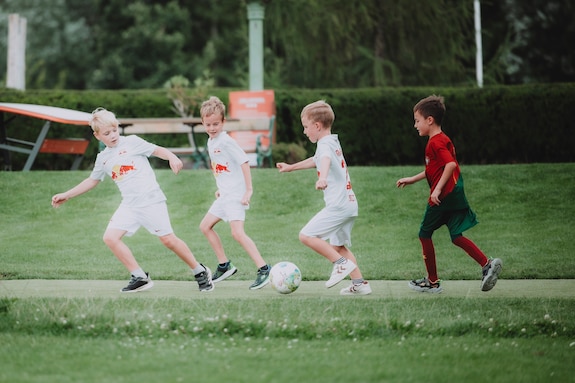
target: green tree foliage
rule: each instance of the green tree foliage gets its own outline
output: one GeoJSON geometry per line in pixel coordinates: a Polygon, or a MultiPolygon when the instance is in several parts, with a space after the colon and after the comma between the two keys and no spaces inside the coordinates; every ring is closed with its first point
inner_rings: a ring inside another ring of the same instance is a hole
{"type": "Polygon", "coordinates": [[[276,56],[283,60],[285,68],[283,72],[284,82],[299,87],[347,87],[432,84],[441,85],[466,83],[473,78],[468,68],[474,53],[469,47],[473,45],[473,3],[456,0],[437,0],[433,1],[403,0],[394,1],[384,0],[294,0],[270,2],[266,10],[266,31],[276,56]],[[293,15],[305,15],[305,17],[293,17],[293,15]]]}
{"type": "Polygon", "coordinates": [[[513,44],[510,48],[509,54],[514,58],[517,65],[514,71],[508,74],[509,81],[516,83],[541,82],[566,82],[575,80],[575,2],[568,1],[533,0],[529,1],[509,0],[505,2],[505,13],[513,38],[513,44]]]}
{"type": "MultiPolygon", "coordinates": [[[[7,26],[9,13],[19,13],[28,20],[27,69],[27,88],[94,89],[123,89],[160,88],[170,78],[180,75],[189,79],[197,79],[207,70],[213,75],[214,86],[246,88],[248,83],[248,27],[246,3],[256,0],[3,0],[0,4],[0,83],[6,71],[7,26]]],[[[380,86],[454,86],[475,84],[475,45],[472,0],[264,0],[265,83],[266,88],[348,88],[380,86]]],[[[531,82],[575,82],[575,46],[575,6],[572,0],[481,0],[483,30],[484,76],[486,84],[513,84],[531,82]]]]}

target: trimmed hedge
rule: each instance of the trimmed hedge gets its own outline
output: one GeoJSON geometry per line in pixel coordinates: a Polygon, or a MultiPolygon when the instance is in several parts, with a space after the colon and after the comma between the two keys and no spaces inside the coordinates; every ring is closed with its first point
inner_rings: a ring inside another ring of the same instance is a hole
{"type": "MultiPolygon", "coordinates": [[[[464,164],[526,163],[543,162],[573,162],[575,158],[575,121],[569,117],[569,103],[575,101],[575,84],[542,84],[477,88],[388,88],[309,90],[305,89],[275,90],[277,109],[278,142],[301,144],[310,156],[315,149],[303,134],[300,119],[300,110],[309,102],[324,99],[332,105],[336,114],[333,132],[339,134],[348,164],[369,166],[423,164],[423,150],[427,139],[418,136],[413,126],[413,106],[418,100],[431,94],[439,94],[445,97],[447,112],[442,128],[453,140],[457,148],[459,161],[464,164]]],[[[123,117],[177,117],[164,90],[76,91],[19,91],[0,89],[0,101],[51,105],[90,112],[100,105],[123,117]]],[[[34,139],[41,124],[39,120],[20,118],[9,123],[9,131],[19,131],[18,138],[34,139]]],[[[33,169],[68,169],[72,159],[65,156],[42,154],[37,159],[33,169]]],[[[184,144],[185,138],[160,136],[146,138],[161,145],[174,146],[184,144]]],[[[60,126],[51,130],[50,137],[78,136],[78,127],[60,126]]],[[[98,146],[94,139],[83,163],[84,168],[91,168],[98,146]]],[[[21,169],[25,160],[25,155],[12,154],[13,169],[21,169]]],[[[212,93],[227,103],[229,89],[215,89],[212,93]]]]}

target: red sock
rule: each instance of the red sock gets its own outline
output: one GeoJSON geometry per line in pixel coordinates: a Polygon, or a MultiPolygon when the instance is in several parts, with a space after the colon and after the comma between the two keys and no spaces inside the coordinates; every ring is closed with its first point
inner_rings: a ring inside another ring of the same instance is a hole
{"type": "Polygon", "coordinates": [[[489,261],[483,252],[469,239],[463,236],[459,236],[452,241],[455,245],[461,248],[478,263],[482,267],[486,265],[489,261]]]}
{"type": "Polygon", "coordinates": [[[419,237],[420,241],[422,245],[423,253],[423,257],[428,275],[428,279],[432,284],[438,281],[437,271],[436,266],[436,257],[433,242],[431,238],[425,238],[419,237]]]}

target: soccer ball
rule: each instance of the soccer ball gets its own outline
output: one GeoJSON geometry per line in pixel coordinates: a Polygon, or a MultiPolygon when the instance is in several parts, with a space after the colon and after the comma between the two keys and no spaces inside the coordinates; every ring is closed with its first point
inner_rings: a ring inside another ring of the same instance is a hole
{"type": "Polygon", "coordinates": [[[302,275],[300,269],[293,263],[285,261],[275,264],[272,268],[270,274],[270,283],[273,289],[282,294],[289,294],[298,289],[302,279],[302,275]]]}

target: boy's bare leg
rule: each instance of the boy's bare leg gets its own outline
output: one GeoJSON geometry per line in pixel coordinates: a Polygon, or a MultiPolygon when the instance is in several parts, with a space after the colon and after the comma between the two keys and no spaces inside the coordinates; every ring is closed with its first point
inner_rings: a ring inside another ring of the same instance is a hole
{"type": "Polygon", "coordinates": [[[258,269],[266,265],[266,263],[253,240],[245,233],[244,228],[244,221],[234,220],[236,221],[230,221],[230,224],[232,236],[244,249],[255,263],[258,269]]]}
{"type": "Polygon", "coordinates": [[[323,256],[333,263],[340,259],[341,256],[336,249],[327,242],[320,238],[316,237],[311,237],[301,234],[300,233],[299,238],[302,243],[310,248],[319,254],[323,256]]]}
{"type": "Polygon", "coordinates": [[[199,266],[199,264],[195,258],[192,252],[184,241],[182,240],[173,233],[160,237],[160,239],[164,246],[165,246],[172,251],[189,266],[192,270],[199,266]]]}
{"type": "Polygon", "coordinates": [[[121,240],[126,233],[127,232],[124,230],[107,228],[105,232],[103,238],[104,243],[107,245],[119,261],[131,272],[140,268],[140,267],[128,246],[121,240]]]}
{"type": "Polygon", "coordinates": [[[207,213],[202,220],[200,224],[200,229],[201,231],[207,239],[215,254],[220,264],[226,263],[228,259],[226,255],[220,238],[213,228],[221,219],[209,213],[207,213]]]}

